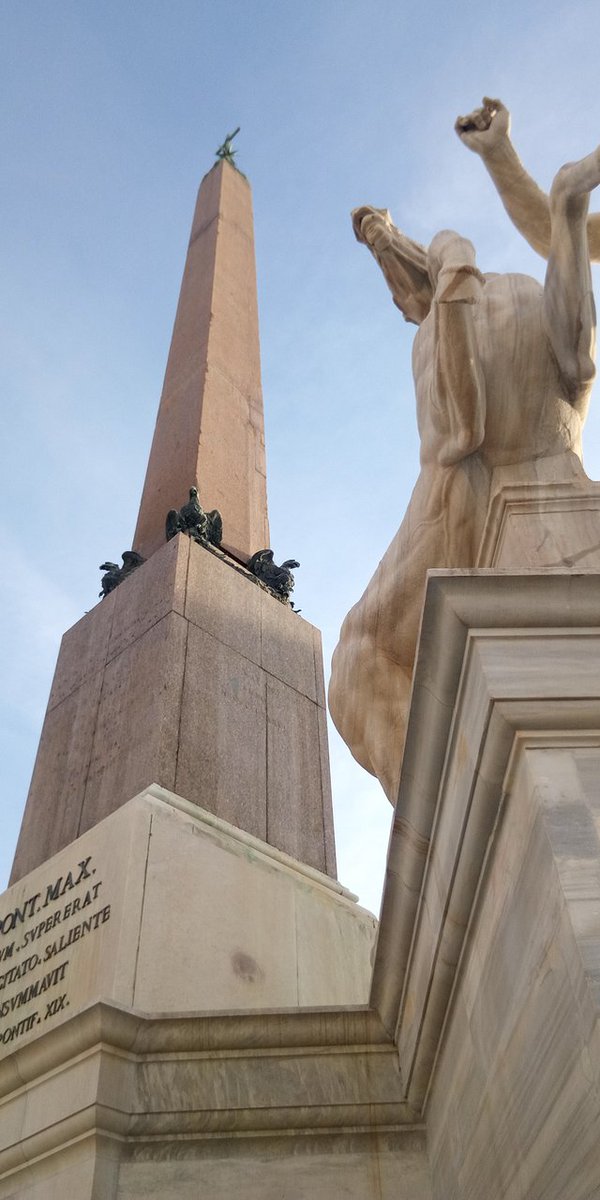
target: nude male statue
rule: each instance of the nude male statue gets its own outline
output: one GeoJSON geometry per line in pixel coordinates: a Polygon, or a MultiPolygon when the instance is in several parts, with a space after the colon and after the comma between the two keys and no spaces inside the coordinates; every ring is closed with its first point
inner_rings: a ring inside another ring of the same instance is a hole
{"type": "Polygon", "coordinates": [[[413,347],[413,365],[422,468],[402,523],[363,596],[346,617],[333,658],[329,700],[333,720],[357,760],[379,779],[392,804],[397,794],[416,643],[427,568],[474,566],[489,499],[490,476],[493,468],[561,455],[581,458],[581,433],[595,372],[595,316],[587,240],[590,230],[593,254],[600,258],[600,214],[588,218],[589,192],[600,184],[600,147],[586,158],[560,169],[546,198],[523,169],[508,138],[508,114],[499,101],[485,101],[483,108],[457,122],[459,137],[485,160],[512,220],[536,249],[549,257],[544,287],[525,275],[482,275],[476,266],[473,245],[454,231],[439,232],[426,250],[396,229],[387,211],[365,206],[352,213],[356,237],[370,248],[405,318],[419,325],[413,347]]]}

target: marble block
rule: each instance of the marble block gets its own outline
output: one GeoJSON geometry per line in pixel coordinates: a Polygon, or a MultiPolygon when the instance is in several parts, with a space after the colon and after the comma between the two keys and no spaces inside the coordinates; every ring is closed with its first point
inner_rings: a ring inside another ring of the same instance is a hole
{"type": "Polygon", "coordinates": [[[160,787],[153,785],[10,888],[0,899],[0,1056],[4,1056],[102,998],[145,1012],[218,1011],[367,1003],[376,922],[339,883],[160,787]]]}
{"type": "Polygon", "coordinates": [[[489,506],[478,555],[478,566],[512,570],[524,568],[562,570],[578,569],[600,570],[600,484],[588,479],[578,458],[572,453],[505,468],[496,468],[492,475],[489,506]]]}
{"type": "Polygon", "coordinates": [[[154,784],[9,889],[0,900],[0,1200],[59,1200],[67,1191],[79,1200],[131,1200],[139,1196],[228,1198],[233,1190],[274,1197],[289,1189],[301,1200],[321,1194],[377,1200],[432,1200],[423,1131],[402,1099],[396,1049],[367,1005],[376,922],[338,882],[154,784]]]}
{"type": "Polygon", "coordinates": [[[0,1091],[3,1119],[0,1129],[0,1200],[60,1200],[67,1193],[79,1200],[130,1200],[152,1196],[167,1200],[229,1199],[233,1193],[274,1199],[289,1194],[300,1200],[323,1195],[338,1200],[432,1200],[424,1133],[400,1099],[401,1087],[395,1051],[366,1009],[347,1008],[301,1011],[285,1014],[272,1011],[229,1015],[146,1017],[105,1003],[94,1005],[39,1041],[14,1052],[14,1064],[0,1061],[0,1091]]]}
{"type": "Polygon", "coordinates": [[[181,535],[167,543],[64,635],[10,881],[27,873],[154,782],[187,798],[192,802],[333,877],[336,871],[320,634],[312,625],[264,590],[243,568],[181,535]]]}
{"type": "Polygon", "coordinates": [[[430,574],[418,649],[400,789],[392,829],[370,1002],[398,1047],[405,1099],[426,1123],[434,1200],[583,1200],[600,1194],[600,1159],[597,1142],[600,1114],[600,683],[599,575],[592,573],[449,571],[430,574]]]}

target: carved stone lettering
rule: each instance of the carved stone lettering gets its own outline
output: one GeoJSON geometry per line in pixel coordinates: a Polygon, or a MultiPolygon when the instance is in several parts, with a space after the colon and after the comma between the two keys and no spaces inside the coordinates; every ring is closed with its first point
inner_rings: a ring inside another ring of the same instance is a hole
{"type": "Polygon", "coordinates": [[[76,978],[76,965],[73,961],[80,943],[96,933],[111,919],[111,905],[102,898],[103,880],[94,879],[96,872],[91,855],[45,883],[43,888],[0,915],[0,1047],[11,1046],[33,1032],[34,1028],[65,1013],[70,1005],[70,987],[76,978]]]}

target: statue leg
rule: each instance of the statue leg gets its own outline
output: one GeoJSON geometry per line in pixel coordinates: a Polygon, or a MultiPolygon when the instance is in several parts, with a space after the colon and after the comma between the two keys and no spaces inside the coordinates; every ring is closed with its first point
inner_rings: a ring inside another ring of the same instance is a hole
{"type": "Polygon", "coordinates": [[[544,312],[547,333],[567,390],[569,400],[584,419],[595,371],[595,331],[596,323],[587,235],[587,220],[590,192],[600,184],[600,148],[580,161],[565,166],[557,173],[550,192],[551,244],[544,290],[544,312]]]}
{"type": "Polygon", "coordinates": [[[412,495],[404,520],[362,597],[346,617],[333,658],[329,698],[330,711],[335,724],[357,761],[379,780],[391,804],[396,802],[410,699],[413,666],[428,568],[474,566],[487,504],[490,477],[476,453],[455,466],[442,469],[436,465],[423,468],[412,495]]]}

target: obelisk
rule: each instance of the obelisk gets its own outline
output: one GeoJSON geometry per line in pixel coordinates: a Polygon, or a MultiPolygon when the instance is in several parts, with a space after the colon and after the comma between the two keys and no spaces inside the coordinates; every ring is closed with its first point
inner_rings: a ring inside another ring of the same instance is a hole
{"type": "Polygon", "coordinates": [[[253,552],[269,547],[251,187],[231,161],[220,160],[204,178],[199,191],[164,385],[133,546],[147,560],[64,635],[11,877],[13,883],[151,785],[159,785],[319,871],[336,875],[320,634],[244,568],[253,552]],[[197,487],[204,510],[220,509],[223,520],[223,547],[204,547],[183,534],[165,541],[165,517],[188,500],[190,487],[197,487]]]}
{"type": "Polygon", "coordinates": [[[246,177],[226,160],[219,161],[203,179],[198,195],[165,378],[133,545],[146,558],[164,544],[164,524],[166,511],[179,508],[187,498],[187,487],[198,486],[203,507],[222,511],[225,545],[244,558],[269,545],[266,484],[264,431],[251,190],[246,177]]]}
{"type": "MultiPolygon", "coordinates": [[[[379,1086],[380,1034],[366,1009],[377,922],[336,879],[320,637],[276,589],[251,571],[248,556],[268,545],[250,186],[227,160],[208,173],[200,192],[135,543],[145,562],[124,557],[124,574],[112,563],[104,598],[63,637],[10,884],[0,899],[0,1196],[21,1200],[131,1200],[151,1193],[165,1200],[203,1194],[219,1200],[265,1191],[265,1143],[295,1178],[298,1153],[310,1144],[310,1195],[326,1194],[311,1164],[320,1159],[322,1141],[369,1113],[396,1106],[400,1083],[394,1052],[386,1054],[386,1080],[379,1086]],[[181,512],[164,519],[185,504],[190,488],[198,488],[204,510],[221,509],[224,538],[220,543],[217,521],[187,525],[181,512]]],[[[347,1175],[356,1173],[354,1145],[347,1175]]]]}

